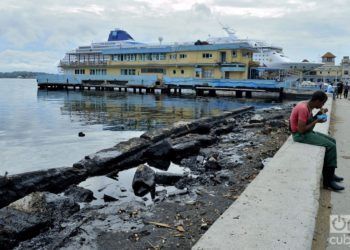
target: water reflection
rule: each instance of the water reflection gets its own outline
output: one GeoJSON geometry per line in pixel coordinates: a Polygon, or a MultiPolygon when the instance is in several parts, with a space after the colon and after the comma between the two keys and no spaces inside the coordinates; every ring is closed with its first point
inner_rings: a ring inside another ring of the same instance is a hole
{"type": "Polygon", "coordinates": [[[72,121],[82,121],[85,125],[104,124],[104,129],[116,131],[125,130],[147,130],[167,126],[181,120],[186,120],[197,119],[201,117],[215,115],[225,111],[234,109],[244,105],[249,105],[253,104],[258,107],[266,107],[272,104],[261,101],[249,102],[242,100],[238,100],[232,97],[228,97],[208,98],[204,97],[198,98],[189,95],[180,97],[152,94],[135,94],[122,92],[78,91],[54,91],[38,90],[38,100],[44,102],[61,99],[63,100],[63,104],[61,108],[61,114],[69,116],[72,121]]]}

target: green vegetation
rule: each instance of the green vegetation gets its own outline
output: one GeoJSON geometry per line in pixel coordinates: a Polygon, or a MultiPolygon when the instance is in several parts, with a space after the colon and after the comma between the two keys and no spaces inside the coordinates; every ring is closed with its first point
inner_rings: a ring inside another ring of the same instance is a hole
{"type": "Polygon", "coordinates": [[[35,78],[39,75],[48,74],[43,72],[38,72],[20,71],[16,71],[12,72],[0,72],[0,78],[22,78],[31,79],[35,78]]]}

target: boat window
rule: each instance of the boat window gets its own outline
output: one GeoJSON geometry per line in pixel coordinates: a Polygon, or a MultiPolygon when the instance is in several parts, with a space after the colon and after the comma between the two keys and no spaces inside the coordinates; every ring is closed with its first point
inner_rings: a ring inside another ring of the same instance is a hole
{"type": "Polygon", "coordinates": [[[203,53],[202,56],[204,58],[212,58],[212,54],[210,53],[203,53]]]}
{"type": "Polygon", "coordinates": [[[250,57],[250,53],[248,52],[244,52],[243,51],[242,56],[248,58],[250,57]]]}
{"type": "Polygon", "coordinates": [[[165,74],[165,70],[162,68],[141,68],[141,73],[161,73],[165,74]]]}
{"type": "Polygon", "coordinates": [[[121,69],[121,75],[135,75],[136,74],[136,70],[134,69],[121,69]]]}

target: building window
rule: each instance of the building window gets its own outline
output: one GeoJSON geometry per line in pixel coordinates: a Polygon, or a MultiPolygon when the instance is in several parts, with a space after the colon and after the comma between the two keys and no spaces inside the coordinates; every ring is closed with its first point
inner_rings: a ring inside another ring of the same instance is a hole
{"type": "Polygon", "coordinates": [[[94,69],[90,69],[90,75],[95,75],[95,70],[94,69]]]}
{"type": "Polygon", "coordinates": [[[349,71],[345,70],[344,73],[344,75],[348,75],[349,73],[349,71]]]}
{"type": "Polygon", "coordinates": [[[177,55],[175,54],[170,54],[169,56],[170,60],[176,60],[177,59],[177,55]]]}
{"type": "Polygon", "coordinates": [[[181,59],[187,58],[187,54],[180,54],[179,57],[181,59]]]}
{"type": "Polygon", "coordinates": [[[176,70],[173,70],[173,74],[176,74],[176,70]]]}
{"type": "Polygon", "coordinates": [[[204,58],[212,58],[212,54],[210,53],[203,53],[202,56],[204,58]]]}
{"type": "Polygon", "coordinates": [[[235,57],[233,58],[237,57],[237,51],[233,50],[232,53],[232,57],[235,57]]]}

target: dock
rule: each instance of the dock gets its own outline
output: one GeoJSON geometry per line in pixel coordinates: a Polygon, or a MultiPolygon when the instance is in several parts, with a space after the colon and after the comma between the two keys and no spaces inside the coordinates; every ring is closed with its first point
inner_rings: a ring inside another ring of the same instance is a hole
{"type": "Polygon", "coordinates": [[[130,92],[142,94],[151,94],[158,93],[170,95],[181,95],[185,89],[193,92],[198,96],[216,96],[218,92],[229,92],[234,93],[236,98],[252,98],[254,93],[277,93],[279,101],[284,98],[284,84],[273,80],[269,80],[249,79],[245,80],[223,79],[216,79],[212,78],[208,79],[200,78],[178,78],[164,77],[160,79],[155,75],[144,76],[124,75],[120,76],[104,75],[97,76],[85,75],[44,75],[36,77],[39,89],[54,90],[79,90],[109,91],[130,92]]]}

